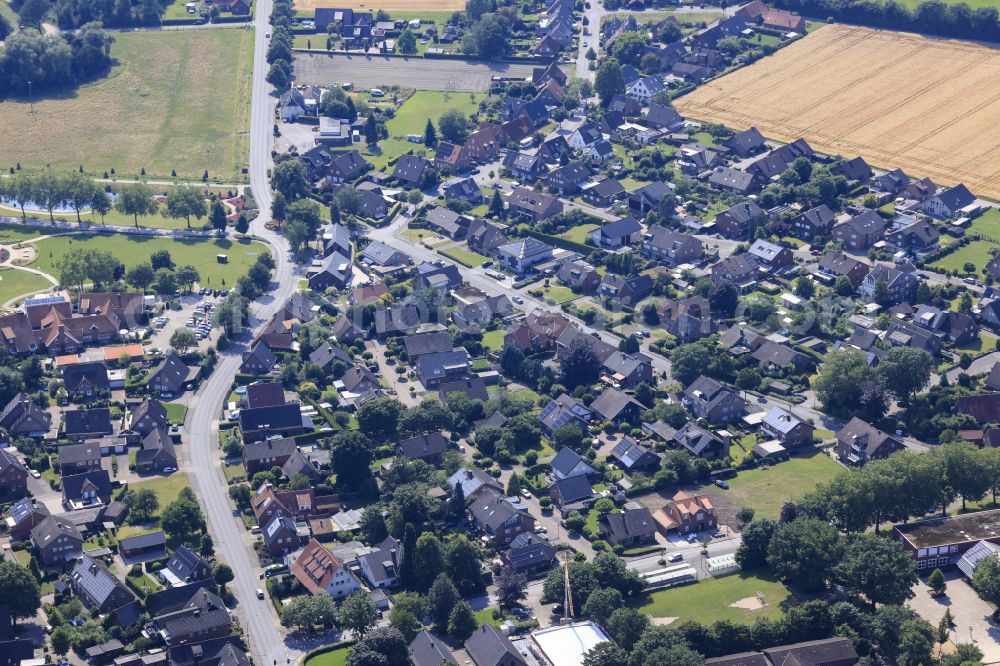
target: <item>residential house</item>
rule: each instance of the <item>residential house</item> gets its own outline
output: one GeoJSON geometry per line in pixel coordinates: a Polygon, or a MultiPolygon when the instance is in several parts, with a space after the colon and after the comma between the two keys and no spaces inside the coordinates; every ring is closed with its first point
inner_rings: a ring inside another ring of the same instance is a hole
{"type": "Polygon", "coordinates": [[[534,266],[552,259],[553,253],[553,247],[530,236],[498,247],[499,260],[503,266],[521,275],[531,272],[534,266]]]}
{"type": "Polygon", "coordinates": [[[441,432],[433,432],[399,441],[396,445],[396,456],[412,460],[421,460],[431,465],[440,465],[448,445],[448,441],[441,432]]]}
{"type": "Polygon", "coordinates": [[[656,524],[650,511],[645,506],[635,508],[627,508],[620,512],[610,513],[600,516],[599,521],[600,534],[613,546],[620,545],[627,548],[644,544],[654,543],[657,530],[656,524]]]}
{"type": "Polygon", "coordinates": [[[786,449],[793,449],[812,444],[814,427],[798,417],[790,411],[779,407],[774,407],[765,414],[761,424],[761,430],[765,435],[778,442],[786,449]]]}
{"type": "Polygon", "coordinates": [[[68,394],[76,398],[83,398],[88,399],[97,396],[106,396],[110,394],[110,384],[107,367],[103,361],[95,361],[78,363],[65,367],[63,371],[63,386],[68,394]]]}
{"type": "Polygon", "coordinates": [[[146,384],[151,392],[165,398],[170,398],[178,395],[189,389],[200,373],[200,368],[189,368],[173,350],[163,360],[150,374],[146,384]]]}
{"type": "Polygon", "coordinates": [[[159,577],[163,582],[172,587],[176,587],[207,580],[212,577],[212,565],[198,554],[193,551],[187,546],[182,544],[174,550],[165,567],[159,571],[159,577]]]}
{"type": "Polygon", "coordinates": [[[821,257],[817,265],[817,271],[822,276],[826,276],[831,283],[841,276],[846,276],[855,288],[859,287],[870,272],[871,268],[868,264],[839,252],[826,252],[821,257]]]}
{"type": "Polygon", "coordinates": [[[645,76],[634,81],[626,87],[626,96],[647,105],[657,93],[664,91],[666,87],[661,79],[655,76],[645,76]]]}
{"type": "Polygon", "coordinates": [[[447,645],[428,630],[421,630],[409,644],[408,649],[410,660],[414,666],[428,666],[457,665],[458,663],[447,645]]]}
{"type": "Polygon", "coordinates": [[[18,458],[5,448],[0,448],[0,499],[5,501],[14,498],[21,497],[27,493],[27,483],[28,471],[18,458]]]}
{"type": "Polygon", "coordinates": [[[335,598],[344,598],[361,587],[360,582],[347,566],[327,548],[315,539],[311,539],[301,551],[289,569],[290,573],[312,594],[325,591],[335,598]]]}
{"type": "Polygon", "coordinates": [[[842,161],[830,167],[830,171],[833,176],[842,176],[852,183],[867,183],[874,173],[869,164],[861,157],[856,157],[851,159],[842,161]]]}
{"type": "Polygon", "coordinates": [[[81,474],[101,469],[101,449],[98,441],[92,441],[75,444],[66,444],[58,448],[58,460],[60,473],[64,476],[76,474],[81,474]]]}
{"type": "Polygon", "coordinates": [[[32,529],[30,534],[31,542],[38,551],[41,563],[45,566],[54,566],[77,559],[81,555],[84,540],[76,525],[70,520],[62,516],[50,516],[46,517],[32,529]]]}
{"type": "Polygon", "coordinates": [[[638,424],[639,415],[645,408],[631,396],[614,388],[606,388],[591,404],[591,408],[596,416],[605,421],[609,421],[617,425],[625,423],[638,424]]]}
{"type": "Polygon", "coordinates": [[[419,188],[424,181],[425,176],[432,168],[431,164],[423,157],[409,154],[403,154],[398,159],[392,174],[395,179],[402,185],[409,188],[419,188]]]}
{"type": "Polygon", "coordinates": [[[893,318],[882,340],[892,346],[904,346],[926,351],[933,356],[940,352],[942,342],[941,338],[932,331],[914,323],[893,318]]]}
{"type": "Polygon", "coordinates": [[[637,442],[628,436],[623,436],[619,443],[613,448],[610,455],[623,470],[630,473],[634,471],[656,469],[660,464],[660,457],[648,447],[637,442]]]}
{"type": "Polygon", "coordinates": [[[466,242],[470,250],[486,256],[493,256],[507,241],[505,228],[477,217],[470,225],[467,233],[466,242]]]}
{"type": "Polygon", "coordinates": [[[463,145],[457,145],[447,141],[440,141],[436,147],[434,159],[434,165],[439,168],[445,167],[450,174],[457,174],[469,169],[471,165],[471,160],[469,156],[465,151],[463,145]]]}
{"type": "Polygon", "coordinates": [[[653,280],[649,275],[643,274],[628,276],[623,276],[607,273],[602,279],[598,291],[601,298],[615,299],[628,306],[634,306],[638,303],[652,294],[653,286],[653,280]]]}
{"type": "Polygon", "coordinates": [[[699,295],[678,301],[668,299],[661,302],[657,312],[660,326],[682,343],[692,342],[712,334],[716,329],[716,322],[712,319],[710,308],[707,299],[699,295]]]}
{"type": "Polygon", "coordinates": [[[37,405],[25,393],[19,393],[10,400],[0,413],[0,430],[14,437],[20,436],[35,438],[41,438],[47,435],[51,427],[51,417],[48,412],[37,405]]]}
{"type": "Polygon", "coordinates": [[[603,139],[586,147],[583,152],[593,163],[602,163],[615,157],[613,145],[608,140],[603,139]]]}
{"type": "Polygon", "coordinates": [[[270,381],[264,382],[258,381],[246,386],[245,399],[247,407],[253,409],[281,405],[285,404],[287,401],[282,383],[278,381],[270,381]]]}
{"type": "Polygon", "coordinates": [[[500,553],[500,558],[504,565],[511,568],[517,573],[536,574],[549,570],[555,564],[557,550],[546,540],[532,533],[525,532],[519,535],[512,540],[509,548],[500,553]]]}
{"type": "Polygon", "coordinates": [[[330,162],[325,171],[326,178],[330,183],[337,184],[349,183],[358,179],[372,167],[357,150],[332,152],[330,162]]]}
{"type": "Polygon", "coordinates": [[[748,129],[734,134],[721,144],[740,157],[748,157],[760,151],[766,147],[766,140],[756,127],[752,127],[748,129]]]}
{"type": "Polygon", "coordinates": [[[87,608],[95,609],[102,614],[110,613],[128,604],[136,602],[136,597],[100,560],[83,555],[74,567],[70,576],[70,583],[75,597],[81,600],[87,608]]]}
{"type": "Polygon", "coordinates": [[[307,271],[307,279],[310,289],[317,292],[322,292],[330,288],[345,289],[350,285],[353,275],[353,263],[350,258],[335,252],[326,257],[314,261],[307,271]]]}
{"type": "Polygon", "coordinates": [[[764,340],[750,353],[761,369],[771,373],[779,373],[789,370],[794,373],[801,373],[806,372],[812,368],[813,360],[810,356],[795,350],[785,344],[774,342],[770,340],[764,340]]]}
{"type": "Polygon", "coordinates": [[[373,552],[359,556],[357,561],[362,573],[371,586],[376,589],[393,587],[397,584],[399,575],[399,564],[403,554],[402,544],[389,535],[373,552]]]}
{"type": "Polygon", "coordinates": [[[156,429],[147,434],[142,441],[142,448],[136,452],[136,467],[139,472],[169,473],[178,469],[177,457],[173,449],[173,444],[168,433],[165,429],[156,429]]]}
{"type": "Polygon", "coordinates": [[[267,552],[274,556],[283,555],[295,550],[301,545],[302,537],[293,519],[280,513],[261,527],[264,546],[267,552]]]}
{"type": "Polygon", "coordinates": [[[912,322],[959,346],[963,345],[977,339],[979,335],[979,327],[972,317],[961,312],[944,311],[929,305],[919,305],[912,318],[912,322]]]}
{"type": "Polygon", "coordinates": [[[643,237],[642,225],[633,216],[629,216],[604,224],[590,234],[591,241],[598,247],[613,249],[630,246],[640,241],[643,237]]]}
{"type": "Polygon", "coordinates": [[[486,536],[491,548],[500,549],[509,546],[515,537],[524,533],[530,533],[534,530],[535,520],[523,507],[517,506],[498,492],[487,487],[476,494],[469,506],[469,518],[472,525],[486,536]]]}
{"type": "Polygon", "coordinates": [[[205,588],[196,588],[187,602],[175,610],[162,613],[153,618],[153,625],[156,631],[168,646],[184,645],[201,642],[230,635],[232,628],[232,620],[224,603],[217,595],[205,588]]]}
{"type": "Polygon", "coordinates": [[[571,325],[570,320],[560,313],[536,310],[529,313],[524,322],[515,326],[505,335],[504,344],[514,346],[524,353],[534,353],[550,350],[556,346],[556,341],[571,325]]]}
{"type": "Polygon", "coordinates": [[[597,475],[597,470],[572,449],[564,446],[560,449],[552,460],[550,466],[554,477],[558,480],[582,474],[590,476],[597,475]]]}
{"type": "Polygon", "coordinates": [[[754,201],[748,200],[735,205],[717,214],[715,218],[715,226],[717,230],[723,237],[731,239],[745,238],[751,236],[758,225],[766,220],[766,212],[758,205],[754,201]]]}
{"type": "Polygon", "coordinates": [[[402,266],[406,266],[412,263],[411,258],[404,253],[394,249],[387,245],[379,241],[371,241],[360,253],[360,258],[361,262],[369,266],[383,267],[402,266]]]}
{"type": "MultiPolygon", "coordinates": [[[[25,497],[11,505],[6,514],[3,522],[12,541],[25,541],[30,538],[31,530],[45,519],[51,515],[45,504],[35,498],[25,497]]],[[[0,459],[4,459],[3,455],[0,455],[0,459]]]]}
{"type": "Polygon", "coordinates": [[[755,285],[758,277],[758,265],[745,254],[741,255],[731,255],[713,265],[710,270],[712,279],[715,283],[729,282],[735,285],[742,292],[755,285]]]}
{"type": "Polygon", "coordinates": [[[885,236],[886,244],[892,250],[915,253],[925,253],[937,249],[939,245],[940,235],[936,228],[925,220],[916,220],[911,223],[892,228],[885,236]]]}
{"type": "Polygon", "coordinates": [[[277,436],[290,437],[312,430],[313,425],[311,418],[303,414],[298,403],[293,402],[281,405],[258,408],[249,408],[241,409],[239,415],[240,430],[244,443],[254,442],[277,436]]]}
{"type": "Polygon", "coordinates": [[[791,250],[762,239],[756,239],[750,247],[746,256],[757,265],[759,269],[772,275],[777,275],[785,273],[794,266],[794,258],[791,250]]]}
{"type": "Polygon", "coordinates": [[[247,443],[243,448],[242,458],[247,477],[252,478],[257,472],[270,470],[275,467],[282,467],[296,449],[295,440],[290,438],[278,438],[247,443]]]}
{"type": "Polygon", "coordinates": [[[519,186],[507,195],[508,209],[511,214],[523,217],[533,222],[538,222],[563,212],[563,204],[559,198],[533,190],[527,187],[519,186]]]}
{"type": "Polygon", "coordinates": [[[457,486],[461,484],[463,491],[463,497],[470,498],[485,489],[489,489],[499,494],[503,494],[503,488],[499,482],[487,473],[475,468],[461,468],[449,477],[447,481],[451,493],[454,493],[457,486]]]}
{"type": "Polygon", "coordinates": [[[486,202],[486,198],[479,186],[473,178],[460,178],[454,179],[445,184],[444,189],[444,195],[446,200],[452,200],[463,201],[473,206],[481,204],[486,202]]]}
{"type": "Polygon", "coordinates": [[[425,212],[425,218],[429,227],[438,232],[438,233],[454,240],[460,240],[464,238],[467,232],[470,220],[447,208],[440,206],[436,206],[425,212]]]}
{"type": "Polygon", "coordinates": [[[836,219],[835,215],[826,204],[822,204],[792,217],[789,221],[793,236],[802,240],[811,241],[828,236],[831,232],[836,219]]]}
{"type": "Polygon", "coordinates": [[[629,208],[641,216],[652,210],[659,210],[661,201],[673,201],[674,193],[674,185],[660,181],[655,181],[646,184],[628,193],[629,208]]]}
{"type": "Polygon", "coordinates": [[[724,423],[738,419],[746,412],[746,402],[736,392],[716,380],[703,375],[694,380],[683,392],[682,403],[689,408],[696,418],[702,419],[712,424],[724,423]]]}
{"type": "Polygon", "coordinates": [[[130,415],[129,430],[144,436],[157,429],[167,429],[170,424],[166,409],[161,402],[152,398],[146,398],[132,410],[130,415]]]}
{"type": "Polygon", "coordinates": [[[482,164],[492,161],[498,156],[502,143],[501,139],[502,131],[500,126],[492,123],[487,123],[468,136],[464,145],[466,154],[473,162],[482,164]]]}
{"type": "Polygon", "coordinates": [[[581,508],[594,497],[594,492],[588,476],[582,474],[557,480],[551,484],[549,493],[553,502],[564,515],[581,508]]]}
{"type": "Polygon", "coordinates": [[[457,308],[451,312],[451,317],[453,322],[462,329],[474,326],[485,326],[498,317],[505,317],[513,313],[513,307],[506,295],[498,295],[457,308]]]}
{"type": "Polygon", "coordinates": [[[755,174],[733,168],[720,166],[714,169],[708,179],[709,184],[720,189],[727,190],[745,196],[758,191],[762,188],[761,181],[755,174]]]}
{"type": "Polygon", "coordinates": [[[551,400],[537,417],[544,431],[550,436],[559,428],[569,424],[576,425],[581,431],[585,432],[593,415],[593,411],[568,394],[563,393],[558,398],[551,400]]]}
{"type": "Polygon", "coordinates": [[[873,460],[884,458],[897,451],[903,450],[905,446],[899,439],[872,426],[858,417],[854,417],[836,433],[838,458],[846,465],[862,466],[873,460]]]}
{"type": "Polygon", "coordinates": [[[568,141],[570,147],[576,150],[583,150],[597,142],[602,140],[603,136],[599,128],[595,122],[586,122],[577,128],[571,135],[568,141]]]}
{"type": "Polygon", "coordinates": [[[69,508],[75,508],[106,504],[110,501],[112,493],[112,485],[109,473],[105,470],[102,469],[83,473],[63,476],[61,480],[63,504],[69,508]]]}
{"type": "Polygon", "coordinates": [[[590,293],[596,289],[601,280],[600,274],[591,266],[581,261],[564,262],[560,267],[557,273],[557,277],[561,282],[575,291],[582,293],[590,293]]]}
{"type": "Polygon", "coordinates": [[[589,165],[582,161],[571,161],[565,165],[557,168],[548,173],[545,178],[546,185],[553,191],[562,195],[573,195],[580,191],[581,187],[589,181],[592,172],[589,165]]]}
{"type": "Polygon", "coordinates": [[[704,243],[694,235],[680,233],[663,227],[656,226],[651,228],[649,232],[643,236],[641,251],[643,255],[663,262],[669,266],[676,267],[682,264],[695,263],[699,262],[704,254],[704,243]]]}
{"type": "Polygon", "coordinates": [[[63,416],[63,435],[71,441],[81,441],[87,439],[94,439],[113,434],[114,428],[111,421],[110,410],[106,408],[96,408],[92,409],[80,409],[66,411],[63,416]]]}
{"type": "Polygon", "coordinates": [[[488,623],[483,623],[465,643],[465,650],[475,666],[528,666],[527,662],[521,656],[519,652],[499,629],[488,623]]]}
{"type": "Polygon", "coordinates": [[[692,495],[679,490],[664,506],[652,515],[662,534],[666,537],[673,530],[683,534],[694,533],[715,529],[718,525],[716,510],[708,494],[692,495]]]}
{"type": "Polygon", "coordinates": [[[888,266],[884,264],[875,264],[863,281],[859,290],[862,295],[870,301],[874,301],[880,284],[885,284],[889,300],[894,303],[898,303],[909,300],[912,296],[918,281],[915,267],[911,264],[902,264],[895,266],[888,266]]]}
{"type": "Polygon", "coordinates": [[[869,210],[834,226],[832,230],[832,235],[834,242],[843,243],[847,248],[855,250],[866,250],[883,239],[886,226],[882,217],[875,211],[869,210]]]}
{"type": "Polygon", "coordinates": [[[895,197],[910,182],[910,178],[899,168],[884,174],[874,177],[872,184],[873,190],[895,197]]]}
{"type": "Polygon", "coordinates": [[[655,128],[667,130],[674,130],[683,126],[684,120],[676,110],[669,106],[655,103],[651,103],[645,115],[645,123],[650,126],[655,128]]]}
{"type": "Polygon", "coordinates": [[[469,377],[471,373],[470,357],[467,351],[461,347],[453,350],[423,354],[417,360],[415,366],[416,373],[422,384],[428,390],[437,388],[441,383],[469,377]]]}
{"type": "Polygon", "coordinates": [[[975,203],[976,198],[963,183],[949,188],[943,188],[934,195],[923,202],[921,207],[924,213],[939,219],[947,219],[959,217],[963,209],[975,203]]]}
{"type": "Polygon", "coordinates": [[[619,351],[615,351],[603,361],[603,370],[613,384],[626,388],[634,388],[639,384],[644,382],[650,385],[654,385],[652,362],[649,357],[641,353],[632,354],[619,351]]]}
{"type": "Polygon", "coordinates": [[[276,355],[264,341],[258,341],[249,351],[243,352],[240,370],[240,374],[261,376],[270,373],[277,364],[278,360],[276,355]]]}

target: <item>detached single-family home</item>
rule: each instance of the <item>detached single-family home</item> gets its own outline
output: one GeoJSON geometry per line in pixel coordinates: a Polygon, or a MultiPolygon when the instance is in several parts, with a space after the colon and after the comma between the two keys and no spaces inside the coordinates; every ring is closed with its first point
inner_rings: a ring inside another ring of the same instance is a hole
{"type": "Polygon", "coordinates": [[[682,401],[696,417],[713,424],[724,423],[738,419],[746,412],[746,403],[736,392],[716,380],[703,375],[694,380],[684,391],[682,401]]]}
{"type": "Polygon", "coordinates": [[[599,528],[602,536],[611,544],[627,547],[645,544],[654,542],[657,529],[657,524],[648,508],[643,507],[627,508],[620,512],[609,513],[599,517],[599,528]]]}
{"type": "Polygon", "coordinates": [[[774,407],[766,413],[761,423],[761,430],[770,438],[776,440],[786,449],[792,449],[811,444],[813,439],[814,428],[788,410],[778,407],[774,407]]]}
{"type": "Polygon", "coordinates": [[[674,530],[681,533],[694,533],[715,529],[718,525],[716,511],[708,495],[691,495],[679,490],[664,506],[652,515],[664,537],[674,530]]]}
{"type": "Polygon", "coordinates": [[[614,249],[632,245],[642,239],[642,226],[633,216],[629,215],[616,221],[607,223],[590,233],[590,240],[598,247],[614,249]]]}
{"type": "Polygon", "coordinates": [[[872,426],[858,417],[855,417],[836,433],[838,457],[845,464],[856,466],[863,466],[872,460],[884,458],[895,452],[905,448],[902,442],[894,437],[872,426]]]}

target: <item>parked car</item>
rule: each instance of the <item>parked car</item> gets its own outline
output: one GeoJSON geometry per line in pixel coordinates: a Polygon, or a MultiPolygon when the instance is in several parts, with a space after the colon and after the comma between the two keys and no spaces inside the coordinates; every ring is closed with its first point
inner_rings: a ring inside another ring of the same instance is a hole
{"type": "Polygon", "coordinates": [[[41,478],[41,473],[37,470],[32,469],[28,471],[32,477],[32,478],[39,479],[41,478]]]}
{"type": "Polygon", "coordinates": [[[683,560],[683,553],[674,553],[667,557],[667,561],[672,563],[677,562],[683,560]]]}
{"type": "Polygon", "coordinates": [[[728,483],[723,480],[719,479],[715,481],[715,485],[720,488],[728,491],[729,487],[728,483]]]}
{"type": "Polygon", "coordinates": [[[257,598],[262,600],[263,598],[264,600],[264,593],[263,589],[259,588],[257,588],[256,593],[257,598]]]}

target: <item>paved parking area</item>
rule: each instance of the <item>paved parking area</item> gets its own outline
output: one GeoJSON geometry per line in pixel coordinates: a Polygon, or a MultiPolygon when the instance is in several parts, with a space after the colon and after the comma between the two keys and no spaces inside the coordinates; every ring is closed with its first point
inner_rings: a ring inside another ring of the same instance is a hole
{"type": "Polygon", "coordinates": [[[384,85],[396,85],[424,90],[471,92],[487,92],[492,76],[517,77],[530,77],[535,64],[486,63],[477,61],[455,59],[393,58],[375,55],[355,55],[312,53],[296,53],[294,65],[295,80],[299,84],[310,84],[326,86],[351,82],[356,89],[368,89],[384,85]]]}
{"type": "Polygon", "coordinates": [[[906,603],[936,628],[947,608],[951,611],[954,621],[950,637],[951,641],[957,643],[975,643],[983,653],[983,663],[988,664],[1000,662],[1000,628],[992,620],[993,607],[978,597],[970,585],[964,580],[959,572],[954,570],[946,574],[947,588],[945,595],[938,598],[931,597],[925,583],[922,579],[914,589],[915,597],[906,603]]]}

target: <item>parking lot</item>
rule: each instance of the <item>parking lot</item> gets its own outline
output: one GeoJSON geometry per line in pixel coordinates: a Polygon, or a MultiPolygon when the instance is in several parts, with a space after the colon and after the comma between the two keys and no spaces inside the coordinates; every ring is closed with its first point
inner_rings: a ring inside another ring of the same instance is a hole
{"type": "Polygon", "coordinates": [[[312,84],[322,86],[329,86],[350,82],[359,90],[386,85],[396,85],[421,90],[471,92],[484,92],[488,90],[492,76],[527,78],[531,76],[534,64],[488,63],[477,61],[453,59],[441,60],[433,59],[315,53],[296,53],[294,65],[295,80],[299,84],[312,84]]]}
{"type": "Polygon", "coordinates": [[[150,346],[163,350],[170,347],[170,338],[175,330],[182,328],[187,328],[195,334],[199,341],[199,348],[204,349],[214,342],[218,332],[211,329],[211,314],[220,298],[213,295],[205,295],[194,293],[174,300],[179,300],[181,304],[180,310],[166,308],[161,315],[151,318],[150,323],[154,331],[150,341],[150,346]]]}

